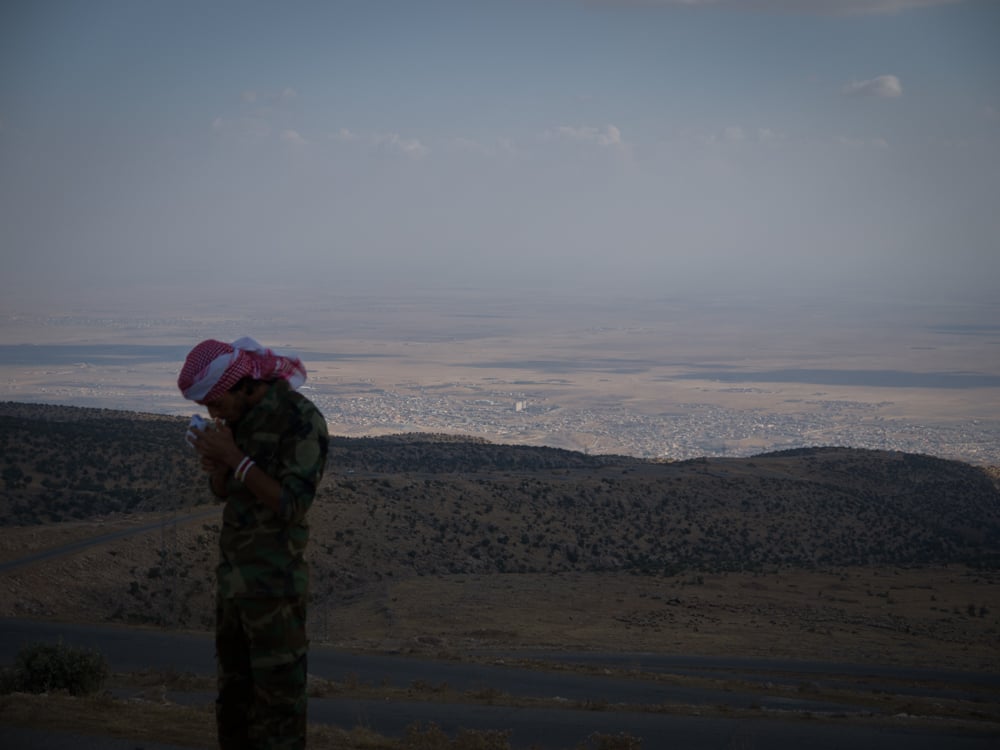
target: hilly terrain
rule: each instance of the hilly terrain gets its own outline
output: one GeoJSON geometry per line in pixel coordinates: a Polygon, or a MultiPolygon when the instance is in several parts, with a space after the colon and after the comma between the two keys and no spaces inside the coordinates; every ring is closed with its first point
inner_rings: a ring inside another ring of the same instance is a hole
{"type": "MultiPolygon", "coordinates": [[[[998,664],[1000,553],[1000,474],[995,470],[922,455],[832,447],[801,449],[746,458],[707,458],[668,463],[536,447],[499,445],[472,438],[410,434],[371,438],[333,438],[327,476],[311,512],[312,637],[359,647],[447,651],[489,646],[671,649],[915,661],[958,658],[974,669],[998,664]]],[[[89,538],[91,545],[0,572],[0,614],[201,629],[211,627],[219,506],[213,506],[193,453],[182,441],[186,420],[175,417],[64,407],[0,403],[0,564],[89,538]]]]}

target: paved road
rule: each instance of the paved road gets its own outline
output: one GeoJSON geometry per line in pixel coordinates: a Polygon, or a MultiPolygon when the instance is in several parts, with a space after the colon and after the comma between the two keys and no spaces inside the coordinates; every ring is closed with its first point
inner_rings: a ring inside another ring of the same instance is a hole
{"type": "MultiPolygon", "coordinates": [[[[386,735],[399,735],[404,727],[416,721],[433,721],[452,736],[461,728],[510,729],[509,741],[513,750],[568,750],[579,747],[590,734],[629,732],[633,737],[643,737],[642,750],[813,750],[891,750],[899,747],[908,750],[995,750],[998,738],[904,729],[821,726],[811,723],[667,716],[640,714],[513,709],[473,706],[456,710],[424,704],[342,701],[328,711],[321,705],[332,701],[310,701],[310,720],[352,726],[360,722],[386,735]]],[[[0,746],[14,750],[191,750],[180,746],[11,727],[0,725],[0,746]]]]}
{"type": "MultiPolygon", "coordinates": [[[[351,675],[367,683],[406,686],[418,681],[465,691],[489,688],[516,695],[616,704],[682,703],[693,706],[691,715],[681,716],[608,710],[601,711],[406,702],[314,699],[310,701],[310,720],[346,727],[362,724],[388,736],[399,736],[413,721],[434,722],[451,734],[462,728],[511,730],[511,747],[553,749],[576,747],[594,732],[628,732],[643,739],[643,750],[671,747],[706,748],[849,748],[856,750],[895,747],[960,750],[996,749],[1000,736],[913,728],[852,726],[836,721],[781,720],[774,718],[734,719],[693,715],[699,708],[758,706],[819,715],[852,711],[848,707],[804,697],[791,699],[745,692],[673,686],[651,681],[530,670],[504,666],[431,661],[398,656],[354,655],[326,647],[313,647],[310,656],[310,673],[340,682],[351,675]]],[[[73,625],[19,620],[0,620],[0,664],[11,664],[22,645],[36,641],[57,641],[101,650],[117,672],[151,668],[213,674],[214,666],[211,638],[206,634],[176,633],[122,627],[73,625]]],[[[749,679],[775,682],[774,676],[818,682],[833,671],[844,681],[851,670],[834,665],[686,658],[674,659],[649,655],[594,656],[577,653],[570,660],[598,659],[608,666],[687,674],[740,674],[749,679]]],[[[949,691],[952,683],[960,693],[996,700],[997,676],[920,672],[921,679],[937,678],[944,682],[915,690],[949,691]]],[[[65,737],[37,733],[28,737],[0,725],[0,746],[57,750],[65,737]]],[[[898,670],[858,669],[862,675],[896,679],[898,670]]],[[[169,696],[172,700],[211,703],[211,694],[169,696]]],[[[124,746],[107,744],[93,746],[125,750],[124,746]]]]}
{"type": "Polygon", "coordinates": [[[182,524],[211,517],[219,517],[221,511],[217,507],[209,509],[182,513],[139,526],[131,527],[83,539],[57,547],[44,550],[19,558],[0,563],[0,573],[7,572],[11,570],[37,562],[78,552],[89,547],[127,537],[159,530],[172,525],[182,524]]]}
{"type": "Polygon", "coordinates": [[[181,746],[122,739],[82,735],[70,732],[38,730],[4,726],[0,723],[0,746],[8,750],[192,750],[181,746]]]}

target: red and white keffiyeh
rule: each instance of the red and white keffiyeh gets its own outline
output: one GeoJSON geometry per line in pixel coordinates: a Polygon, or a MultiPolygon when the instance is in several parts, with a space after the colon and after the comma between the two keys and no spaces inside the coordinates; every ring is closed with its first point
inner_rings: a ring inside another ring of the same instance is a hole
{"type": "Polygon", "coordinates": [[[306,381],[306,369],[299,358],[290,354],[279,354],[261,345],[252,338],[244,337],[230,344],[212,339],[203,341],[193,348],[187,357],[178,378],[178,387],[185,398],[202,404],[220,397],[243,378],[248,376],[258,380],[286,379],[294,390],[306,381]]]}

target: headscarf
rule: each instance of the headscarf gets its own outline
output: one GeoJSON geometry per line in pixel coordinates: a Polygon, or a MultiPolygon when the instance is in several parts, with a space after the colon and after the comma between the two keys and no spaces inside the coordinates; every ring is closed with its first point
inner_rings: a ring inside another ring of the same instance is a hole
{"type": "Polygon", "coordinates": [[[193,348],[187,356],[178,378],[178,387],[185,398],[202,404],[218,398],[245,377],[261,380],[285,379],[294,390],[306,381],[306,369],[299,358],[290,354],[279,354],[261,345],[252,338],[244,337],[230,344],[212,339],[203,341],[193,348]]]}

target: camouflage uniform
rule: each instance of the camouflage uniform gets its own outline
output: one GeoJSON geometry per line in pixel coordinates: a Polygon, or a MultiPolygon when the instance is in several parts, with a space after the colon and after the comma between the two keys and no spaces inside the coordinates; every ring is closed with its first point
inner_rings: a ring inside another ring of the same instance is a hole
{"type": "Polygon", "coordinates": [[[217,572],[217,623],[216,642],[219,690],[216,709],[220,747],[224,749],[301,748],[305,747],[307,648],[305,629],[308,570],[304,555],[309,533],[306,516],[325,466],[328,447],[327,427],[321,414],[309,400],[280,380],[271,384],[264,398],[236,423],[233,435],[238,446],[255,461],[258,467],[282,485],[279,514],[257,501],[242,483],[229,477],[217,572]]]}

